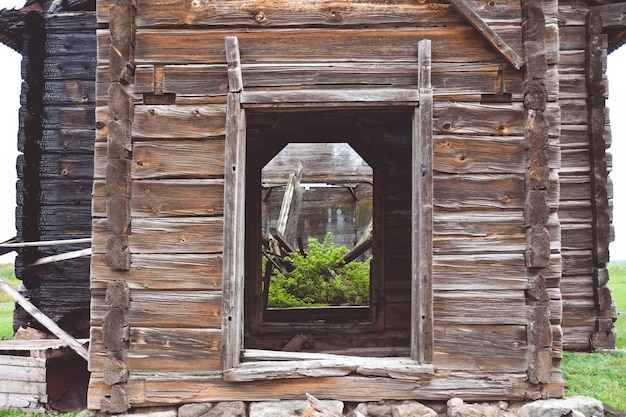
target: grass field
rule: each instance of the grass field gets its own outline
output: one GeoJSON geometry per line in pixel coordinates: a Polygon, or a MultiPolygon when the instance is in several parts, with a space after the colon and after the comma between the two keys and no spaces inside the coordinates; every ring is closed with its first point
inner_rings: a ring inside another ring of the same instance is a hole
{"type": "MultiPolygon", "coordinates": [[[[626,352],[610,353],[598,353],[586,354],[565,352],[563,356],[562,367],[564,377],[566,384],[566,396],[583,395],[593,397],[612,407],[622,411],[626,411],[626,352]]],[[[620,315],[615,324],[617,334],[616,349],[626,349],[626,263],[614,263],[609,266],[610,276],[609,286],[612,290],[612,297],[617,304],[620,315]]]]}
{"type": "MultiPolygon", "coordinates": [[[[0,339],[5,338],[5,339],[12,338],[12,322],[14,306],[14,301],[4,291],[0,290],[0,339]]],[[[4,264],[0,266],[0,277],[16,289],[20,283],[15,277],[13,264],[4,264]]]]}

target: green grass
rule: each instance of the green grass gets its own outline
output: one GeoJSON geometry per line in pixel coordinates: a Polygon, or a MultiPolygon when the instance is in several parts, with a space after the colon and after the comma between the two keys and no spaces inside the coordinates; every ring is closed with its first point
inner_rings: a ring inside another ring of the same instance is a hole
{"type": "MultiPolygon", "coordinates": [[[[7,294],[4,291],[0,290],[0,338],[8,339],[13,337],[12,327],[14,304],[15,306],[13,299],[7,294]]],[[[0,276],[5,281],[9,283],[12,287],[17,288],[21,282],[15,277],[13,264],[5,264],[0,266],[0,276]]]]}
{"type": "Polygon", "coordinates": [[[619,316],[615,324],[617,335],[616,347],[620,349],[626,349],[626,263],[614,263],[609,265],[610,277],[609,284],[608,284],[612,291],[612,297],[618,306],[619,316]]]}
{"type": "MultiPolygon", "coordinates": [[[[593,397],[614,408],[626,412],[626,351],[614,353],[593,353],[589,354],[564,352],[562,366],[563,375],[565,380],[567,396],[583,395],[593,397]]],[[[616,348],[626,350],[626,263],[611,263],[609,267],[610,277],[609,286],[612,290],[612,298],[616,302],[620,316],[615,324],[617,333],[616,348]]]]}
{"type": "Polygon", "coordinates": [[[7,409],[0,409],[0,417],[54,417],[72,417],[76,415],[73,413],[65,413],[59,414],[51,412],[43,414],[26,412],[22,410],[13,408],[7,409]]]}

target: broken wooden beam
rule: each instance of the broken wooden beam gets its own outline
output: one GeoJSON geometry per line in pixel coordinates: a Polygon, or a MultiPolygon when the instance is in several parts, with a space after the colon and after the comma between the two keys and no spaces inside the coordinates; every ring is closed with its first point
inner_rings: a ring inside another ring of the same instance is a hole
{"type": "Polygon", "coordinates": [[[88,351],[82,344],[62,329],[53,321],[44,314],[17,291],[1,278],[0,279],[0,287],[24,309],[28,313],[57,337],[67,343],[69,347],[85,360],[88,360],[88,351]]]}

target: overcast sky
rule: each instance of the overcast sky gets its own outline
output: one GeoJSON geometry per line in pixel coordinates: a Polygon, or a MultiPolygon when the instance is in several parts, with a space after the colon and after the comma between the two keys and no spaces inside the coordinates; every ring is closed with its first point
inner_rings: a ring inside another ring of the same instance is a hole
{"type": "MultiPolygon", "coordinates": [[[[18,114],[20,99],[21,78],[20,73],[21,56],[4,45],[0,45],[0,85],[1,89],[0,112],[0,242],[15,236],[15,195],[17,144],[18,114]]],[[[610,109],[613,141],[610,151],[613,155],[614,166],[611,175],[614,187],[614,225],[616,232],[616,241],[611,244],[611,261],[626,260],[626,163],[620,164],[626,160],[626,77],[622,76],[626,69],[626,45],[609,56],[608,73],[610,88],[610,95],[608,105],[610,109]]],[[[3,0],[0,7],[5,8],[18,7],[24,4],[24,0],[3,0]]],[[[13,261],[14,252],[0,257],[0,263],[13,261]]]]}

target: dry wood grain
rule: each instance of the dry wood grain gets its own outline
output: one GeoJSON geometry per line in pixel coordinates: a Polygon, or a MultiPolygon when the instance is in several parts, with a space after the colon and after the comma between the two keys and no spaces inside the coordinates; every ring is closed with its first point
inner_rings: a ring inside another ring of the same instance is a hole
{"type": "MultiPolygon", "coordinates": [[[[141,218],[133,219],[132,230],[128,238],[130,253],[177,254],[187,254],[200,253],[213,254],[222,252],[223,218],[193,217],[179,217],[177,218],[143,219],[141,218]]],[[[94,220],[93,227],[93,239],[92,247],[93,253],[107,253],[104,245],[107,229],[106,220],[94,220]]]]}
{"type": "MultiPolygon", "coordinates": [[[[522,400],[532,393],[539,393],[539,388],[525,382],[526,373],[489,373],[449,372],[441,371],[426,385],[385,378],[347,377],[266,381],[233,384],[222,381],[220,376],[199,375],[194,378],[187,374],[174,372],[161,374],[156,377],[145,374],[138,374],[129,381],[128,391],[131,400],[135,403],[148,401],[153,404],[167,404],[185,402],[246,400],[247,401],[262,401],[268,398],[300,399],[308,392],[320,399],[341,397],[348,401],[374,401],[390,398],[417,400],[447,400],[450,392],[457,392],[468,401],[485,401],[496,396],[522,400]],[[207,390],[207,385],[213,388],[207,390]]],[[[88,403],[98,408],[100,397],[105,390],[104,385],[97,375],[91,378],[88,403]]],[[[560,372],[554,371],[552,377],[553,382],[542,387],[552,397],[559,397],[563,396],[562,379],[560,372]]]]}
{"type": "Polygon", "coordinates": [[[167,291],[178,290],[220,290],[222,279],[222,255],[194,254],[171,254],[167,256],[146,254],[135,254],[132,259],[130,271],[122,273],[108,270],[103,255],[99,254],[93,254],[91,260],[91,284],[95,290],[105,288],[110,279],[124,279],[132,290],[141,289],[167,291]]]}
{"type": "MultiPolygon", "coordinates": [[[[138,64],[157,62],[164,64],[174,64],[181,63],[198,64],[205,63],[214,64],[225,63],[223,40],[225,36],[238,36],[243,63],[268,61],[268,59],[286,61],[312,61],[326,60],[346,61],[358,59],[367,56],[375,56],[382,60],[414,60],[417,55],[417,42],[422,39],[430,39],[433,43],[433,62],[505,62],[471,27],[438,28],[386,29],[377,30],[367,29],[352,32],[350,37],[344,36],[345,32],[340,30],[318,29],[284,29],[277,35],[274,31],[267,29],[237,32],[216,30],[209,32],[196,29],[180,30],[162,30],[140,29],[137,33],[137,46],[135,59],[138,64]],[[282,51],[278,57],[274,51],[282,51]],[[388,46],[397,45],[393,49],[388,46]],[[333,49],[326,46],[333,45],[333,49]]],[[[505,28],[498,34],[507,42],[513,43],[519,35],[519,28],[505,28]]],[[[99,43],[99,59],[107,55],[108,43],[104,35],[99,43]]]]}
{"type": "Polygon", "coordinates": [[[133,124],[133,136],[139,139],[144,138],[166,139],[171,138],[179,138],[198,139],[216,136],[223,136],[225,132],[225,125],[226,109],[224,105],[185,106],[179,105],[169,106],[165,105],[143,106],[137,105],[135,109],[133,124]]]}
{"type": "MultiPolygon", "coordinates": [[[[220,369],[221,331],[209,329],[161,328],[147,328],[135,327],[130,329],[130,342],[126,357],[127,366],[132,373],[141,372],[151,372],[164,373],[173,371],[186,372],[191,372],[195,369],[201,369],[207,371],[220,369]]],[[[90,370],[101,370],[104,363],[105,357],[99,328],[92,328],[92,355],[90,359],[90,370]]]]}

